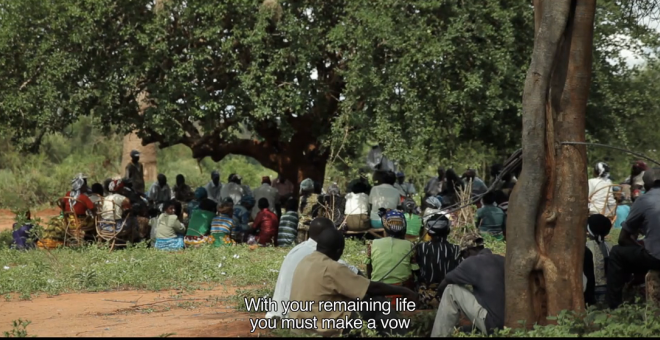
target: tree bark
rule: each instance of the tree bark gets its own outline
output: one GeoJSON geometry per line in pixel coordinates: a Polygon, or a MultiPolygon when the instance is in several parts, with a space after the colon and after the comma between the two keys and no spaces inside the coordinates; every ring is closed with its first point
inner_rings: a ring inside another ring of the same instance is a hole
{"type": "MultiPolygon", "coordinates": [[[[119,175],[123,177],[126,165],[131,161],[130,154],[133,149],[140,151],[140,160],[143,164],[144,168],[144,177],[145,183],[156,181],[157,173],[157,148],[154,142],[143,146],[143,140],[137,136],[137,131],[134,131],[124,136],[122,158],[120,171],[123,172],[119,175]]],[[[143,114],[144,110],[148,107],[144,100],[146,96],[146,93],[141,93],[138,97],[140,114],[143,114]]]]}
{"type": "Polygon", "coordinates": [[[525,84],[523,98],[523,162],[522,173],[510,199],[509,218],[507,223],[506,290],[505,325],[514,328],[523,325],[548,324],[547,316],[557,315],[562,310],[583,310],[582,270],[585,242],[587,210],[587,193],[586,148],[561,145],[565,141],[585,141],[585,113],[591,78],[594,21],[596,0],[535,0],[535,45],[525,84]]]}

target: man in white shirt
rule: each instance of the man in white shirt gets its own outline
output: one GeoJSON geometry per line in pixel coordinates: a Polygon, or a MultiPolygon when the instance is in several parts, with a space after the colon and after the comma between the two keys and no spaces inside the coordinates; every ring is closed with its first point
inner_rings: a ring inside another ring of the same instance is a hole
{"type": "Polygon", "coordinates": [[[369,198],[370,210],[370,219],[372,228],[381,228],[383,227],[381,219],[378,215],[379,208],[390,209],[397,209],[401,201],[401,197],[399,191],[394,186],[396,179],[395,173],[390,171],[383,174],[382,179],[382,184],[378,185],[371,189],[369,198]]]}
{"type": "MultiPolygon", "coordinates": [[[[276,206],[279,206],[278,197],[279,193],[276,188],[272,187],[270,177],[264,176],[262,179],[262,185],[254,190],[254,196],[256,203],[262,198],[267,198],[269,205],[269,210],[275,213],[279,216],[281,214],[281,210],[278,215],[276,206]]],[[[252,209],[251,216],[252,220],[254,220],[259,212],[259,209],[257,205],[252,209]]]]}
{"type": "Polygon", "coordinates": [[[241,184],[241,177],[235,174],[231,174],[228,179],[228,183],[222,186],[221,193],[221,199],[223,200],[227,198],[231,198],[234,204],[237,205],[245,194],[244,189],[241,184]]]}
{"type": "MultiPolygon", "coordinates": [[[[272,299],[277,303],[278,311],[268,311],[265,318],[280,317],[287,317],[282,314],[282,302],[288,302],[290,297],[294,271],[301,260],[310,254],[316,251],[316,239],[321,232],[327,228],[334,228],[334,224],[328,218],[317,218],[311,222],[309,229],[309,239],[299,244],[290,251],[286,256],[281,266],[272,299]]],[[[342,260],[337,261],[346,266],[356,274],[360,274],[357,268],[348,264],[342,260]]]]}
{"type": "Polygon", "coordinates": [[[222,200],[221,193],[222,185],[220,182],[220,174],[217,170],[213,170],[211,174],[211,180],[205,187],[207,192],[208,198],[219,204],[222,200]]]}
{"type": "Polygon", "coordinates": [[[352,192],[347,194],[344,214],[346,217],[346,226],[348,231],[366,231],[371,227],[369,215],[369,197],[366,193],[367,187],[363,182],[358,182],[352,186],[352,192]]]}

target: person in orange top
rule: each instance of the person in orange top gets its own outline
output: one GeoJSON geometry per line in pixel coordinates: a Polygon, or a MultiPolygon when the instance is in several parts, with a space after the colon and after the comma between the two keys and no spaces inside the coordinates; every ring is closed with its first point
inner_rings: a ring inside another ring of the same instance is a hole
{"type": "Polygon", "coordinates": [[[263,246],[270,244],[276,245],[279,221],[276,214],[269,210],[269,203],[267,198],[261,198],[258,202],[259,213],[257,215],[253,224],[252,228],[257,234],[257,241],[263,246]]]}

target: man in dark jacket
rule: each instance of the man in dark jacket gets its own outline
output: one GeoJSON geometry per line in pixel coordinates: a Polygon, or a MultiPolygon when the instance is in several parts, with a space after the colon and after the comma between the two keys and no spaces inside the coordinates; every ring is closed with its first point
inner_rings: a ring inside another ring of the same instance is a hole
{"type": "Polygon", "coordinates": [[[502,328],[504,324],[505,275],[505,258],[500,255],[495,255],[488,249],[484,249],[483,240],[479,235],[467,235],[461,244],[461,251],[465,259],[453,270],[448,272],[438,289],[438,295],[442,296],[432,330],[431,337],[447,337],[451,336],[462,312],[473,322],[474,326],[484,334],[491,334],[494,329],[502,328]],[[463,286],[469,285],[473,288],[472,292],[463,286]]]}

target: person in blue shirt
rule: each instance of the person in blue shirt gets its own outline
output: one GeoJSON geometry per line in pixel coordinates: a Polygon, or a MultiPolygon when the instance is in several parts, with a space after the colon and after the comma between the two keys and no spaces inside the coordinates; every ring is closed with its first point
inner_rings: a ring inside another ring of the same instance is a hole
{"type": "Polygon", "coordinates": [[[616,213],[616,219],[613,228],[618,229],[622,229],[622,224],[627,218],[629,214],[630,210],[630,206],[625,204],[624,205],[625,196],[620,187],[616,186],[618,187],[613,187],[614,196],[616,200],[617,204],[616,213]]]}

